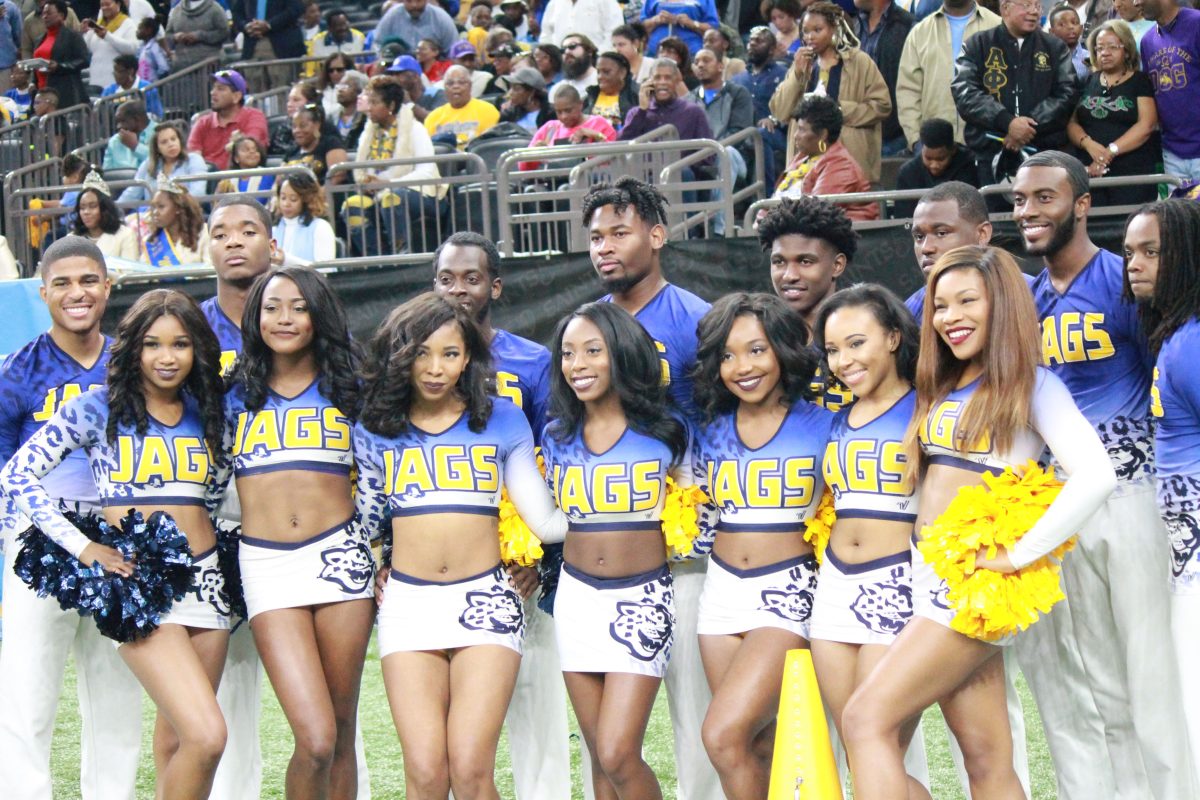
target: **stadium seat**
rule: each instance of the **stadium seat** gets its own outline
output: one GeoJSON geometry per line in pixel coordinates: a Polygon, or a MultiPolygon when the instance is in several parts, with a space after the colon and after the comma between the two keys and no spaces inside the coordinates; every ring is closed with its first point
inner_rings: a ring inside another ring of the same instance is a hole
{"type": "Polygon", "coordinates": [[[489,173],[495,170],[499,158],[505,153],[513,149],[527,147],[531,137],[510,137],[506,138],[479,140],[468,145],[467,152],[475,154],[482,158],[489,173]]]}

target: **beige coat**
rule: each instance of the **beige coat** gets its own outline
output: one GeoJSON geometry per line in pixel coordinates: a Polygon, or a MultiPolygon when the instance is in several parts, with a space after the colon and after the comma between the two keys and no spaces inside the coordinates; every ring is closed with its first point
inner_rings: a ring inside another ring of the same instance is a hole
{"type": "MultiPolygon", "coordinates": [[[[920,125],[927,119],[941,118],[954,124],[956,142],[963,143],[965,123],[958,114],[950,89],[954,73],[954,61],[951,57],[951,33],[943,8],[939,9],[912,28],[905,42],[900,61],[896,89],[896,100],[899,120],[910,147],[918,141],[920,125]]],[[[977,4],[975,16],[968,24],[964,33],[964,43],[975,33],[993,28],[1001,23],[1000,16],[977,4]]]]}
{"type": "MultiPolygon", "coordinates": [[[[879,70],[871,58],[857,48],[851,48],[842,54],[842,72],[837,100],[844,118],[843,127],[839,139],[861,167],[869,179],[874,182],[879,181],[882,140],[882,122],[890,115],[891,103],[888,88],[879,70]]],[[[787,158],[789,164],[794,154],[793,136],[796,122],[791,118],[802,100],[810,79],[811,71],[800,76],[793,66],[768,103],[772,116],[780,120],[789,120],[787,158]]]]}

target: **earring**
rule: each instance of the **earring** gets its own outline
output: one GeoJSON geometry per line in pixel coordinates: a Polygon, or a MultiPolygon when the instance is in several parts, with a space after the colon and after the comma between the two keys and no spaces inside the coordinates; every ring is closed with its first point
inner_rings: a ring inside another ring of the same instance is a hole
{"type": "Polygon", "coordinates": [[[819,143],[819,153],[824,154],[827,149],[827,144],[825,140],[821,140],[819,143]]]}

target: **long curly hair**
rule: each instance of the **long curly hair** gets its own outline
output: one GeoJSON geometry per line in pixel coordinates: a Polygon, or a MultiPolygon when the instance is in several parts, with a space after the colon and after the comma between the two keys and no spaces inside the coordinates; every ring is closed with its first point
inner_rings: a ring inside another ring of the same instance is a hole
{"type": "Polygon", "coordinates": [[[366,429],[379,436],[394,437],[408,431],[414,394],[412,369],[422,345],[440,328],[449,323],[456,323],[463,338],[469,361],[455,388],[456,396],[466,404],[469,430],[478,433],[486,427],[493,407],[494,381],[489,347],[476,323],[461,307],[450,304],[433,292],[425,292],[397,307],[388,315],[369,343],[362,373],[364,402],[360,420],[366,429]]]}
{"type": "Polygon", "coordinates": [[[286,278],[295,284],[306,304],[313,329],[312,350],[319,377],[319,388],[322,394],[349,419],[357,418],[361,402],[359,381],[357,375],[361,360],[359,348],[351,337],[345,308],[323,274],[311,269],[302,267],[283,267],[258,276],[249,290],[241,323],[243,348],[232,369],[230,383],[242,386],[247,411],[259,411],[265,404],[273,369],[274,354],[263,339],[261,331],[262,307],[267,286],[274,278],[286,278]]]}
{"type": "Polygon", "coordinates": [[[115,443],[120,425],[133,425],[139,434],[146,434],[148,424],[141,359],[144,337],[151,326],[161,317],[170,316],[178,319],[193,344],[193,366],[180,389],[197,402],[206,441],[214,457],[222,459],[224,422],[223,407],[224,385],[221,375],[219,343],[197,303],[188,294],[172,289],[156,289],[143,294],[126,313],[118,325],[107,372],[109,416],[106,432],[109,443],[115,443]]]}
{"type": "Polygon", "coordinates": [[[763,293],[733,293],[718,300],[699,322],[697,358],[692,371],[695,401],[707,425],[721,415],[736,410],[739,401],[726,385],[719,372],[731,329],[736,320],[743,317],[754,317],[760,322],[780,367],[780,381],[783,391],[780,403],[789,406],[801,399],[812,399],[811,382],[818,364],[817,354],[809,345],[808,332],[802,319],[781,299],[774,295],[763,293]]]}
{"type": "MultiPolygon", "coordinates": [[[[175,206],[179,222],[180,242],[185,248],[193,250],[198,247],[201,235],[205,226],[205,216],[198,202],[185,187],[179,187],[177,191],[158,190],[155,194],[156,197],[160,195],[167,199],[175,206]]],[[[157,235],[160,229],[158,224],[152,215],[148,226],[151,236],[157,235]]]]}
{"type": "MultiPolygon", "coordinates": [[[[594,302],[582,306],[559,322],[553,336],[552,365],[562,365],[563,339],[568,326],[574,319],[587,319],[600,330],[609,354],[610,386],[616,393],[630,429],[660,441],[670,448],[675,464],[682,460],[687,446],[686,428],[671,413],[659,355],[655,342],[634,317],[614,303],[594,302]]],[[[548,433],[560,442],[572,439],[581,431],[586,412],[583,402],[579,400],[560,368],[551,368],[551,417],[554,421],[548,433]]]]}

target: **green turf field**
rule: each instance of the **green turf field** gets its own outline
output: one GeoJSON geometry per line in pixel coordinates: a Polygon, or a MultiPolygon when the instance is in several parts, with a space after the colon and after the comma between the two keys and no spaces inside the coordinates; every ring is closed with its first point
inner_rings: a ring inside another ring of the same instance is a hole
{"type": "MultiPolygon", "coordinates": [[[[373,795],[377,800],[394,800],[403,797],[404,780],[400,747],[387,706],[377,652],[373,641],[363,679],[361,713],[373,795]]],[[[73,666],[68,666],[56,725],[52,758],[55,800],[76,800],[81,797],[78,785],[79,727],[73,666]]],[[[264,769],[262,798],[283,800],[283,776],[292,747],[290,730],[265,678],[261,730],[264,769]]],[[[938,800],[962,799],[939,711],[935,707],[926,713],[924,725],[933,795],[938,800]]],[[[672,752],[672,735],[665,697],[661,692],[650,723],[645,747],[647,760],[660,778],[666,799],[675,797],[675,773],[672,752]]],[[[1055,797],[1053,772],[1038,714],[1023,680],[1019,683],[1026,714],[1033,800],[1047,800],[1055,797]]],[[[153,797],[154,782],[150,743],[154,710],[152,704],[144,698],[143,750],[137,797],[153,797]]],[[[501,797],[514,798],[507,744],[502,740],[496,772],[501,797]]],[[[582,798],[577,730],[572,719],[572,765],[574,798],[582,798]]]]}

